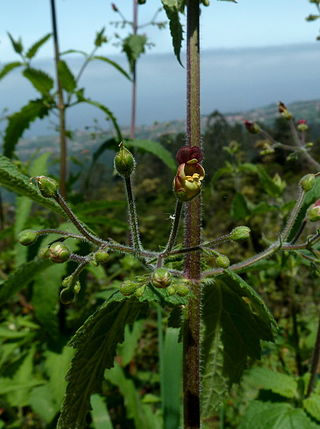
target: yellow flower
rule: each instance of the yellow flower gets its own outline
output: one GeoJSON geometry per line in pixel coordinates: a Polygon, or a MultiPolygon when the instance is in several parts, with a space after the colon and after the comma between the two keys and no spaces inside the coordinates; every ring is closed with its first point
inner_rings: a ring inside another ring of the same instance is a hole
{"type": "Polygon", "coordinates": [[[182,201],[189,201],[199,194],[201,187],[201,183],[205,176],[205,172],[202,166],[199,164],[197,159],[193,158],[185,163],[181,163],[177,169],[177,173],[174,179],[173,184],[173,189],[178,199],[182,201]]]}

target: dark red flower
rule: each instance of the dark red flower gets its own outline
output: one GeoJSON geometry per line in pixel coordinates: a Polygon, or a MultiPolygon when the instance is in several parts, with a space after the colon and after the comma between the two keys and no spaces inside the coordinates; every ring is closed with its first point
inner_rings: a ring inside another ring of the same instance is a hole
{"type": "Polygon", "coordinates": [[[192,159],[196,159],[198,163],[199,162],[203,159],[203,155],[201,150],[200,147],[196,146],[191,146],[193,147],[187,146],[182,146],[178,151],[176,155],[176,159],[179,165],[180,164],[186,163],[192,159]]]}
{"type": "Polygon", "coordinates": [[[260,133],[261,129],[260,129],[259,125],[254,122],[246,120],[245,119],[244,124],[248,132],[250,132],[252,134],[256,134],[260,133]]]}

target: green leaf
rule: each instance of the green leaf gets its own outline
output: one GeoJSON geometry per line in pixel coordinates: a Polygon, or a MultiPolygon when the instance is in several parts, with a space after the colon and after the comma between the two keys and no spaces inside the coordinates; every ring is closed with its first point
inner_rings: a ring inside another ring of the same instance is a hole
{"type": "Polygon", "coordinates": [[[56,202],[42,196],[39,192],[36,186],[31,183],[29,177],[21,173],[18,169],[7,157],[0,155],[0,185],[6,188],[10,191],[18,194],[23,195],[28,197],[39,204],[50,209],[58,214],[63,215],[64,213],[61,209],[56,202]]]}
{"type": "Polygon", "coordinates": [[[139,395],[138,389],[135,387],[134,382],[130,379],[126,378],[123,370],[117,363],[113,368],[105,372],[105,378],[118,387],[119,390],[123,396],[126,409],[126,414],[129,419],[133,419],[136,428],[143,429],[162,429],[160,418],[157,417],[150,406],[143,403],[139,395]]]}
{"type": "Polygon", "coordinates": [[[165,429],[175,429],[179,427],[180,421],[181,400],[182,384],[182,344],[179,340],[180,329],[167,327],[164,342],[162,372],[160,375],[161,379],[162,397],[164,401],[162,405],[164,424],[165,429]]]}
{"type": "Polygon", "coordinates": [[[124,338],[124,329],[126,324],[132,324],[144,307],[135,300],[125,300],[117,294],[112,299],[107,302],[91,316],[87,320],[77,332],[70,343],[76,350],[71,367],[67,376],[68,383],[67,390],[57,428],[60,429],[81,429],[86,427],[86,417],[89,407],[90,396],[99,390],[102,381],[104,370],[113,367],[117,344],[122,342],[124,338]]]}
{"type": "Polygon", "coordinates": [[[48,95],[50,91],[53,87],[54,83],[53,79],[46,73],[41,70],[36,69],[29,67],[28,67],[22,72],[23,76],[27,78],[31,83],[37,91],[38,91],[43,95],[48,95]]]}
{"type": "Polygon", "coordinates": [[[43,46],[51,37],[51,33],[49,33],[43,37],[33,44],[27,51],[25,55],[28,59],[32,59],[36,54],[41,46],[43,46]]]}
{"type": "Polygon", "coordinates": [[[202,311],[201,324],[202,352],[203,360],[201,378],[201,417],[202,421],[211,418],[221,407],[228,392],[228,380],[223,371],[224,361],[224,351],[221,337],[222,333],[223,294],[221,288],[217,287],[212,283],[205,292],[204,297],[204,305],[202,311]],[[210,299],[207,301],[207,296],[210,299]]]}
{"type": "Polygon", "coordinates": [[[236,220],[242,220],[246,218],[246,217],[250,215],[250,210],[249,210],[247,202],[244,196],[240,193],[236,193],[232,201],[231,212],[232,217],[236,220]]]}
{"type": "Polygon", "coordinates": [[[14,39],[12,35],[9,32],[7,33],[10,40],[13,48],[16,53],[21,54],[23,51],[23,46],[21,38],[20,38],[17,40],[14,39]]]}
{"type": "Polygon", "coordinates": [[[168,17],[170,30],[174,52],[179,63],[182,65],[180,55],[183,38],[183,28],[180,22],[179,15],[179,4],[178,0],[162,0],[162,3],[167,16],[168,17]]]}
{"type": "Polygon", "coordinates": [[[38,274],[49,266],[51,262],[47,260],[36,259],[36,260],[28,262],[22,265],[15,271],[11,273],[8,277],[0,286],[0,304],[4,303],[10,298],[18,292],[29,284],[38,274]]]}
{"type": "Polygon", "coordinates": [[[76,88],[77,85],[76,80],[73,74],[65,61],[61,60],[60,60],[58,64],[58,73],[60,81],[62,88],[68,92],[73,92],[76,88]]]}
{"type": "Polygon", "coordinates": [[[84,102],[91,105],[96,107],[103,111],[106,115],[107,119],[111,120],[116,132],[118,141],[120,142],[123,139],[121,131],[116,119],[114,115],[106,106],[99,102],[91,100],[91,99],[82,97],[83,98],[78,101],[81,102],[79,103],[84,102]]]}
{"type": "Polygon", "coordinates": [[[292,399],[297,397],[297,388],[298,390],[297,382],[294,377],[289,375],[273,371],[267,368],[260,367],[256,367],[251,369],[248,373],[247,378],[249,382],[260,389],[269,390],[284,397],[292,399]]]}
{"type": "Polygon", "coordinates": [[[93,394],[95,395],[92,395],[90,401],[92,409],[91,412],[93,428],[96,429],[113,429],[113,426],[105,402],[101,396],[97,394],[93,394]]]}
{"type": "Polygon", "coordinates": [[[131,77],[119,64],[104,56],[94,56],[89,60],[91,61],[95,60],[99,60],[107,63],[111,65],[115,68],[128,79],[131,81],[132,79],[131,77]]]}
{"type": "Polygon", "coordinates": [[[256,401],[252,401],[248,407],[244,416],[238,428],[239,429],[257,429],[257,421],[259,424],[259,429],[316,429],[320,427],[311,421],[307,416],[302,409],[294,408],[290,405],[286,403],[273,403],[256,401]]]}
{"type": "Polygon", "coordinates": [[[265,191],[272,197],[277,197],[281,195],[284,189],[284,187],[277,183],[277,181],[270,177],[270,176],[264,168],[263,166],[257,165],[257,172],[261,183],[265,191]]]}
{"type": "Polygon", "coordinates": [[[129,64],[130,70],[133,74],[134,71],[136,62],[140,56],[142,54],[145,52],[145,48],[147,40],[146,36],[145,35],[135,34],[130,34],[130,35],[126,37],[123,41],[122,48],[123,52],[125,52],[129,64]]]}
{"type": "Polygon", "coordinates": [[[149,140],[126,140],[125,144],[129,147],[134,147],[143,150],[143,151],[151,153],[163,161],[164,164],[174,172],[177,167],[172,155],[166,148],[161,145],[161,143],[149,140]]]}
{"type": "Polygon", "coordinates": [[[23,66],[23,63],[21,62],[12,62],[3,66],[3,67],[0,71],[0,80],[4,77],[12,70],[18,67],[23,66]]]}
{"type": "Polygon", "coordinates": [[[117,353],[121,358],[121,365],[124,367],[132,361],[133,357],[144,327],[144,323],[141,319],[137,321],[136,320],[131,328],[127,324],[125,327],[125,335],[123,343],[119,344],[117,351],[117,353]]]}
{"type": "Polygon", "coordinates": [[[35,99],[37,100],[32,100],[19,111],[9,116],[8,120],[8,124],[5,131],[3,147],[3,154],[11,159],[16,145],[26,129],[29,128],[30,124],[39,118],[42,118],[48,115],[49,111],[49,107],[45,103],[43,99],[35,99]]]}
{"type": "Polygon", "coordinates": [[[302,205],[292,226],[289,233],[288,232],[288,237],[287,241],[290,242],[295,237],[301,226],[301,225],[305,218],[306,212],[309,206],[319,199],[320,191],[320,177],[317,177],[314,185],[312,189],[305,194],[302,205]]]}
{"type": "Polygon", "coordinates": [[[303,405],[306,411],[314,418],[320,422],[320,395],[318,394],[312,394],[311,396],[303,400],[303,405]]]}
{"type": "MultiPolygon", "coordinates": [[[[234,273],[226,270],[225,274],[208,283],[204,290],[203,311],[203,320],[204,324],[203,341],[204,346],[203,353],[204,366],[210,371],[210,358],[211,350],[219,350],[219,338],[220,334],[223,347],[223,375],[228,378],[229,383],[237,382],[246,366],[248,358],[253,359],[259,359],[261,353],[260,340],[272,341],[276,328],[276,323],[261,298],[241,277],[234,273]]],[[[221,364],[217,355],[217,361],[213,370],[216,369],[220,382],[218,388],[223,390],[223,384],[220,370],[221,364]]],[[[210,378],[215,374],[211,372],[210,378]]]]}
{"type": "Polygon", "coordinates": [[[46,423],[50,423],[53,419],[57,412],[56,406],[53,401],[51,391],[49,385],[39,386],[34,388],[31,392],[29,396],[29,403],[34,412],[40,416],[46,423]]]}

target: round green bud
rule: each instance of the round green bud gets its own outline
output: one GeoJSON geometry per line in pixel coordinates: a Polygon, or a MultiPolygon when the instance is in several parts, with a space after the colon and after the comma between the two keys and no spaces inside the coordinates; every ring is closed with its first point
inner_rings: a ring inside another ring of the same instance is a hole
{"type": "Polygon", "coordinates": [[[79,294],[80,290],[81,290],[81,286],[79,281],[76,281],[76,282],[73,288],[75,294],[79,294]]]}
{"type": "Polygon", "coordinates": [[[137,288],[134,293],[137,298],[138,298],[142,297],[145,291],[146,286],[145,288],[145,286],[141,286],[137,288]]]}
{"type": "Polygon", "coordinates": [[[211,4],[210,3],[209,0],[202,0],[202,4],[207,7],[211,4]]]}
{"type": "Polygon", "coordinates": [[[65,277],[62,282],[62,286],[66,288],[70,286],[72,282],[73,278],[73,277],[74,276],[70,275],[66,277],[65,277]]]}
{"type": "Polygon", "coordinates": [[[128,177],[131,175],[134,169],[135,165],[135,161],[133,156],[131,152],[121,143],[119,152],[116,155],[114,159],[114,166],[116,170],[121,176],[128,177]]]}
{"type": "Polygon", "coordinates": [[[61,303],[65,304],[69,304],[73,302],[75,297],[75,294],[73,289],[71,288],[65,288],[61,290],[60,295],[60,299],[61,303]]]}
{"type": "Polygon", "coordinates": [[[320,220],[320,200],[313,205],[308,208],[306,215],[307,219],[312,222],[316,222],[320,220]]]}
{"type": "Polygon", "coordinates": [[[228,257],[225,255],[221,254],[216,258],[216,262],[217,266],[221,267],[222,268],[228,268],[230,265],[230,261],[228,257]]]}
{"type": "Polygon", "coordinates": [[[247,239],[250,237],[250,233],[251,231],[249,227],[245,226],[237,226],[239,227],[235,227],[231,232],[229,236],[231,240],[238,240],[247,239]]]}
{"type": "Polygon", "coordinates": [[[133,294],[135,292],[137,288],[137,284],[135,282],[128,280],[126,281],[125,281],[119,286],[119,290],[121,294],[125,296],[129,296],[133,294]]]}
{"type": "Polygon", "coordinates": [[[171,282],[171,275],[169,271],[167,269],[163,268],[158,268],[152,273],[151,280],[152,283],[155,287],[160,288],[165,288],[169,286],[171,282]]]}
{"type": "Polygon", "coordinates": [[[57,263],[61,263],[66,262],[69,258],[71,254],[70,250],[69,249],[65,244],[58,242],[53,244],[52,244],[49,249],[49,259],[54,262],[57,263]]]}
{"type": "Polygon", "coordinates": [[[176,290],[174,286],[171,285],[167,287],[166,290],[169,296],[171,296],[175,294],[176,294],[176,290]]]}
{"type": "Polygon", "coordinates": [[[49,177],[43,176],[37,176],[35,178],[37,182],[39,190],[43,197],[50,198],[56,196],[59,187],[57,181],[49,177]]]}
{"type": "Polygon", "coordinates": [[[98,250],[94,255],[94,259],[98,264],[102,264],[106,262],[109,258],[109,255],[107,251],[102,250],[98,250]]]}
{"type": "Polygon", "coordinates": [[[307,142],[305,145],[306,148],[312,148],[314,146],[314,142],[307,142]]]}
{"type": "Polygon", "coordinates": [[[35,231],[28,229],[27,230],[21,231],[18,236],[18,242],[23,245],[26,246],[33,244],[36,240],[38,236],[36,231],[35,231]]]}
{"type": "Polygon", "coordinates": [[[186,296],[189,292],[189,281],[184,279],[183,279],[176,281],[173,286],[174,286],[175,292],[180,296],[186,296]]]}
{"type": "Polygon", "coordinates": [[[313,174],[308,174],[303,177],[302,178],[299,183],[302,189],[307,192],[308,191],[312,189],[315,183],[315,175],[313,174]]]}

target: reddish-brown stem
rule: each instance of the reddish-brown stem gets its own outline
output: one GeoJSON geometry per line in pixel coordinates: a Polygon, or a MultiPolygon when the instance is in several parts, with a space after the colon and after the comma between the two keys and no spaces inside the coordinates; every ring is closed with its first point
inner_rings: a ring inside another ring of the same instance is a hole
{"type": "Polygon", "coordinates": [[[65,114],[65,105],[64,101],[63,90],[59,76],[58,68],[59,66],[60,56],[57,25],[55,4],[55,0],[50,0],[51,6],[51,13],[53,34],[54,46],[55,68],[56,73],[57,89],[57,93],[58,101],[57,106],[59,113],[59,122],[60,144],[60,191],[62,196],[65,197],[66,195],[67,167],[67,141],[66,137],[65,114]]]}
{"type": "MultiPolygon", "coordinates": [[[[132,87],[131,109],[131,115],[130,134],[130,138],[134,139],[135,135],[136,113],[136,107],[137,89],[136,68],[136,62],[135,60],[133,68],[132,87]]],[[[133,0],[133,24],[132,26],[134,35],[137,34],[138,26],[138,4],[137,0],[133,0]]]]}
{"type": "MultiPolygon", "coordinates": [[[[200,267],[200,252],[189,252],[185,257],[184,270],[185,276],[191,280],[191,296],[186,311],[183,342],[184,346],[183,384],[184,400],[184,429],[191,429],[200,428],[200,312],[201,290],[199,281],[201,276],[200,267]]],[[[200,66],[199,43],[199,0],[187,0],[187,116],[186,121],[187,145],[192,146],[200,146],[200,66]]],[[[185,232],[185,247],[199,246],[201,239],[201,201],[200,195],[186,205],[185,232]]]]}

